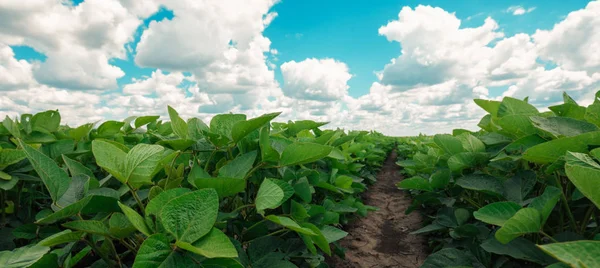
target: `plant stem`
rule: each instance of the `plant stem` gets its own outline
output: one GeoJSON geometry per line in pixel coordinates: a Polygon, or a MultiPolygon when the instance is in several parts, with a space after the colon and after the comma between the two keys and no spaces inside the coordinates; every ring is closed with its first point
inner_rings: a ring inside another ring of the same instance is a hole
{"type": "Polygon", "coordinates": [[[126,184],[129,188],[132,195],[136,201],[139,207],[140,211],[142,211],[143,214],[144,212],[144,206],[142,202],[136,192],[131,185],[127,182],[126,184]]]}
{"type": "MultiPolygon", "coordinates": [[[[281,233],[285,233],[289,232],[289,230],[284,228],[279,230],[278,230],[268,234],[265,236],[273,236],[281,233]]],[[[245,245],[253,241],[258,238],[253,239],[248,241],[246,241],[241,244],[245,245]]]]}
{"type": "Polygon", "coordinates": [[[254,167],[248,172],[244,178],[244,180],[246,180],[257,170],[263,166],[266,163],[262,162],[260,163],[254,167]]]}
{"type": "Polygon", "coordinates": [[[479,205],[471,199],[468,197],[463,196],[462,198],[470,204],[475,207],[479,209],[482,207],[479,205]]]}
{"type": "Polygon", "coordinates": [[[589,221],[595,209],[595,205],[593,204],[592,203],[586,212],[584,219],[583,217],[580,233],[583,234],[584,234],[587,227],[589,221]]]}
{"type": "Polygon", "coordinates": [[[136,248],[128,243],[123,239],[120,239],[119,242],[127,248],[133,253],[136,254],[137,252],[136,248]]]}
{"type": "Polygon", "coordinates": [[[243,232],[242,234],[246,233],[250,230],[263,223],[267,221],[266,217],[265,219],[262,220],[256,223],[244,231],[243,232]]]}
{"type": "Polygon", "coordinates": [[[547,234],[542,230],[540,230],[539,233],[540,233],[552,241],[556,243],[558,243],[558,241],[553,238],[549,235],[547,234]]]}
{"type": "Polygon", "coordinates": [[[565,211],[566,211],[570,221],[571,226],[573,230],[574,231],[578,230],[576,223],[576,222],[568,204],[568,202],[565,195],[559,175],[555,172],[555,181],[557,185],[561,192],[561,198],[565,211]]]}
{"type": "Polygon", "coordinates": [[[122,266],[121,260],[115,246],[113,242],[109,237],[105,237],[106,240],[108,240],[108,242],[110,245],[112,249],[116,259],[117,259],[118,267],[121,268],[122,266]]]}
{"type": "Polygon", "coordinates": [[[256,205],[254,204],[247,204],[249,205],[244,205],[239,207],[232,211],[231,212],[231,213],[236,212],[248,207],[253,207],[256,205]]]}

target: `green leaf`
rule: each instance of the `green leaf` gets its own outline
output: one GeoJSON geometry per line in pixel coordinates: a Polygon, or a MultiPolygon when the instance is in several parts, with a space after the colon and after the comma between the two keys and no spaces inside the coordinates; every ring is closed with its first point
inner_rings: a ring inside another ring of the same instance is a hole
{"type": "Polygon", "coordinates": [[[541,216],[540,212],[536,209],[530,208],[522,208],[511,218],[504,222],[503,226],[496,232],[495,236],[498,241],[505,244],[522,235],[529,233],[538,233],[541,229],[541,216]]]}
{"type": "Polygon", "coordinates": [[[595,132],[591,132],[572,137],[561,138],[546,142],[532,147],[528,149],[524,152],[523,159],[539,164],[548,164],[556,161],[567,153],[567,151],[573,152],[586,153],[588,152],[588,146],[596,146],[600,145],[600,131],[595,132]]]}
{"type": "Polygon", "coordinates": [[[218,114],[213,117],[210,123],[210,132],[220,135],[224,136],[230,139],[232,138],[232,130],[234,125],[238,122],[246,120],[246,115],[242,114],[218,114]]]}
{"type": "Polygon", "coordinates": [[[428,180],[418,176],[410,178],[404,179],[396,184],[396,185],[399,189],[410,190],[418,190],[423,191],[430,192],[433,190],[428,180]]]}
{"type": "Polygon", "coordinates": [[[528,170],[522,170],[517,172],[517,174],[512,177],[504,182],[504,195],[507,200],[515,202],[521,204],[526,200],[529,193],[533,190],[536,183],[536,175],[534,171],[528,170]]]}
{"type": "Polygon", "coordinates": [[[117,213],[112,214],[109,220],[109,232],[113,237],[120,238],[124,238],[128,236],[132,233],[136,231],[136,228],[123,213],[117,213]]]}
{"type": "Polygon", "coordinates": [[[235,159],[219,169],[219,177],[244,179],[247,173],[251,170],[257,155],[257,151],[251,151],[235,158],[235,159]]]}
{"type": "Polygon", "coordinates": [[[449,169],[454,172],[459,172],[467,168],[473,168],[485,164],[488,160],[488,156],[484,153],[464,152],[453,155],[447,161],[449,169]]]}
{"type": "Polygon", "coordinates": [[[185,242],[177,242],[176,245],[181,248],[200,255],[204,256],[208,258],[234,258],[238,257],[238,253],[236,249],[230,240],[228,236],[218,229],[213,227],[210,232],[195,242],[190,244],[185,242]]]}
{"type": "Polygon", "coordinates": [[[600,241],[572,241],[574,242],[555,243],[543,245],[538,245],[538,247],[555,258],[573,267],[584,268],[600,267],[600,241]]]}
{"type": "Polygon", "coordinates": [[[280,166],[287,166],[298,165],[313,162],[328,156],[332,149],[332,147],[318,144],[314,143],[307,143],[298,142],[290,144],[286,147],[282,153],[280,162],[280,166]]]}
{"type": "Polygon", "coordinates": [[[465,267],[484,268],[485,266],[479,262],[475,256],[471,252],[467,250],[461,250],[454,248],[444,248],[428,256],[426,260],[422,264],[421,268],[433,268],[446,267],[461,268],[465,267]]]}
{"type": "Polygon", "coordinates": [[[27,157],[24,151],[23,150],[11,149],[1,149],[0,152],[0,170],[8,166],[19,162],[27,157]]]}
{"type": "Polygon", "coordinates": [[[117,200],[113,197],[109,196],[93,195],[89,195],[84,198],[47,216],[39,220],[35,223],[42,224],[50,224],[62,219],[65,219],[78,214],[78,213],[87,214],[101,212],[118,212],[117,200]]]}
{"type": "Polygon", "coordinates": [[[447,154],[451,156],[452,155],[459,153],[464,152],[464,149],[460,139],[451,135],[447,134],[438,134],[434,136],[433,141],[447,154]]]}
{"type": "Polygon", "coordinates": [[[340,229],[328,225],[324,225],[320,230],[323,235],[326,239],[328,243],[332,243],[337,241],[340,240],[348,235],[348,233],[340,229]]]}
{"type": "Polygon", "coordinates": [[[547,265],[555,262],[552,258],[536,247],[536,245],[530,241],[522,237],[518,237],[507,244],[503,244],[499,242],[493,238],[488,239],[481,244],[481,247],[488,252],[500,255],[504,255],[509,256],[513,258],[537,263],[543,265],[547,265]]]}
{"type": "Polygon", "coordinates": [[[73,221],[62,224],[64,227],[78,231],[81,231],[92,234],[104,235],[107,236],[111,234],[107,226],[103,222],[94,220],[76,220],[78,221],[73,221]]]}
{"type": "Polygon", "coordinates": [[[278,207],[281,205],[295,193],[294,188],[284,181],[276,179],[265,178],[259,188],[255,202],[257,211],[260,213],[264,212],[265,209],[273,209],[278,207]]]}
{"type": "Polygon", "coordinates": [[[204,132],[208,132],[209,131],[209,127],[201,120],[197,118],[190,118],[187,123],[188,127],[188,135],[189,139],[196,141],[204,137],[204,132]]]}
{"type": "Polygon", "coordinates": [[[127,153],[117,146],[110,142],[103,140],[99,140],[97,139],[92,141],[92,151],[94,156],[96,160],[97,165],[109,172],[112,176],[116,178],[120,181],[124,183],[126,182],[126,178],[123,173],[124,169],[124,165],[127,153]]]}
{"type": "Polygon", "coordinates": [[[535,127],[541,130],[551,134],[555,138],[567,137],[571,137],[579,135],[584,133],[596,131],[600,130],[596,125],[583,121],[571,118],[565,117],[547,117],[533,116],[529,118],[531,119],[535,127]]]}
{"type": "Polygon", "coordinates": [[[82,199],[87,191],[89,187],[90,178],[86,175],[82,175],[74,176],[69,183],[69,187],[56,203],[59,207],[65,207],[74,203],[82,199]]]}
{"type": "Polygon", "coordinates": [[[262,128],[261,129],[259,135],[259,143],[261,154],[261,158],[263,162],[275,162],[279,160],[279,153],[274,149],[273,148],[270,141],[270,127],[266,126],[262,128]]]}
{"type": "Polygon", "coordinates": [[[328,123],[326,122],[316,122],[309,120],[299,120],[297,121],[288,123],[287,126],[286,134],[291,137],[295,136],[295,135],[304,130],[309,130],[317,128],[326,124],[328,123]]]}
{"type": "Polygon", "coordinates": [[[483,207],[473,213],[474,218],[478,220],[486,223],[495,225],[499,226],[503,226],[505,222],[515,215],[521,208],[519,204],[512,202],[494,202],[483,207]]]}
{"type": "Polygon", "coordinates": [[[56,132],[60,125],[61,117],[58,111],[48,110],[50,111],[41,112],[36,114],[31,118],[31,122],[32,130],[35,131],[47,133],[56,132]]]}
{"type": "Polygon", "coordinates": [[[179,117],[179,115],[176,110],[175,110],[170,106],[168,106],[168,111],[170,118],[171,122],[171,126],[174,133],[182,139],[187,139],[188,135],[188,126],[184,120],[179,117]]]}
{"type": "Polygon", "coordinates": [[[19,139],[19,144],[24,150],[27,157],[47,188],[53,201],[55,202],[69,189],[70,179],[65,171],[59,167],[54,161],[42,153],[20,140],[19,139]]]}
{"type": "Polygon", "coordinates": [[[134,122],[134,125],[136,129],[148,124],[154,122],[160,118],[160,116],[139,116],[141,117],[137,117],[134,122]]]}
{"type": "Polygon", "coordinates": [[[99,126],[97,130],[98,136],[101,137],[107,137],[105,138],[111,137],[119,133],[120,133],[120,129],[124,126],[124,122],[115,121],[113,120],[108,120],[110,121],[106,121],[99,126]]]}
{"type": "Polygon", "coordinates": [[[429,183],[432,188],[437,189],[442,189],[446,187],[449,183],[451,179],[451,173],[449,170],[445,169],[446,170],[439,170],[432,174],[430,178],[429,179],[429,183]]]}
{"type": "Polygon", "coordinates": [[[234,124],[232,128],[232,140],[236,143],[249,134],[263,126],[269,122],[280,114],[280,112],[275,113],[265,114],[259,117],[255,118],[245,121],[240,121],[234,124]]]}
{"type": "Polygon", "coordinates": [[[350,189],[351,191],[352,187],[353,180],[351,177],[343,175],[339,176],[335,179],[335,186],[342,189],[350,189]]]}
{"type": "Polygon", "coordinates": [[[309,236],[309,237],[315,245],[316,245],[324,252],[328,255],[331,256],[331,251],[328,240],[327,239],[318,227],[313,224],[306,222],[300,224],[302,227],[313,231],[316,234],[313,236],[309,236]]]}
{"type": "Polygon", "coordinates": [[[567,152],[565,170],[569,179],[577,188],[581,193],[596,205],[596,207],[600,208],[600,191],[598,191],[598,186],[600,183],[600,166],[588,155],[579,153],[567,152]]]}
{"type": "Polygon", "coordinates": [[[484,143],[481,140],[474,136],[469,133],[463,133],[455,137],[459,139],[465,151],[470,152],[485,152],[486,148],[484,143]]]}
{"type": "Polygon", "coordinates": [[[150,237],[151,233],[144,220],[144,218],[131,208],[125,205],[120,202],[118,202],[119,207],[120,207],[124,214],[132,225],[139,231],[145,235],[150,237]]]}
{"type": "Polygon", "coordinates": [[[50,249],[49,247],[34,245],[23,246],[12,251],[0,251],[0,267],[7,268],[17,268],[28,267],[32,265],[43,257],[50,249]]]}
{"type": "Polygon", "coordinates": [[[192,243],[204,236],[209,232],[217,219],[219,204],[217,192],[213,189],[201,189],[175,198],[168,202],[163,208],[160,213],[161,221],[166,230],[174,236],[178,241],[192,243]]]}
{"type": "Polygon", "coordinates": [[[293,187],[296,195],[301,198],[301,199],[307,203],[310,203],[312,200],[312,194],[311,187],[307,178],[305,177],[301,177],[296,183],[293,187]]]}
{"type": "Polygon", "coordinates": [[[495,177],[489,175],[481,174],[477,175],[473,174],[472,175],[468,175],[458,179],[455,183],[465,189],[482,192],[494,195],[501,196],[504,191],[502,181],[495,177]]]}
{"type": "Polygon", "coordinates": [[[85,233],[81,231],[77,231],[73,232],[73,231],[66,229],[68,230],[65,230],[50,236],[40,241],[39,241],[37,245],[41,246],[52,247],[56,245],[73,242],[80,241],[83,236],[85,233]]]}
{"type": "Polygon", "coordinates": [[[159,215],[164,206],[173,199],[183,195],[191,192],[191,190],[186,188],[175,188],[173,189],[167,190],[161,193],[149,201],[145,208],[145,212],[146,216],[153,215],[159,215]]]}
{"type": "Polygon", "coordinates": [[[492,100],[476,99],[474,99],[474,102],[483,109],[489,113],[493,116],[497,116],[498,109],[501,103],[502,102],[492,100]]]}
{"type": "Polygon", "coordinates": [[[498,109],[497,117],[501,117],[509,115],[535,115],[540,113],[534,106],[530,104],[525,101],[509,97],[504,97],[498,109]]]}
{"type": "Polygon", "coordinates": [[[173,250],[173,249],[168,238],[165,234],[159,233],[160,234],[155,234],[147,238],[142,244],[134,260],[133,268],[161,268],[184,267],[193,267],[196,265],[192,259],[177,251],[173,250]]]}
{"type": "Polygon", "coordinates": [[[592,123],[598,126],[600,126],[600,104],[596,103],[593,104],[588,106],[585,112],[584,119],[588,122],[592,123]]]}
{"type": "Polygon", "coordinates": [[[316,236],[317,234],[315,233],[310,229],[302,227],[297,223],[293,220],[287,217],[281,216],[271,215],[267,215],[266,219],[273,222],[277,224],[285,227],[298,233],[299,233],[312,236],[316,236]]]}
{"type": "Polygon", "coordinates": [[[90,178],[96,179],[92,171],[81,163],[70,158],[65,155],[62,155],[62,158],[70,173],[72,177],[74,177],[82,174],[87,176],[90,178]]]}
{"type": "Polygon", "coordinates": [[[215,190],[220,198],[231,196],[241,192],[244,192],[246,187],[246,180],[237,178],[200,178],[195,180],[195,184],[198,189],[204,189],[211,188],[215,190]]]}
{"type": "Polygon", "coordinates": [[[542,225],[544,225],[560,198],[563,193],[558,188],[551,186],[547,186],[544,191],[543,194],[537,197],[532,200],[528,207],[536,209],[540,212],[542,219],[542,225]]]}
{"type": "Polygon", "coordinates": [[[151,178],[160,170],[157,169],[163,157],[164,148],[158,145],[138,144],[131,149],[131,151],[126,155],[123,172],[125,183],[128,183],[135,188],[145,184],[152,184],[151,178]]]}

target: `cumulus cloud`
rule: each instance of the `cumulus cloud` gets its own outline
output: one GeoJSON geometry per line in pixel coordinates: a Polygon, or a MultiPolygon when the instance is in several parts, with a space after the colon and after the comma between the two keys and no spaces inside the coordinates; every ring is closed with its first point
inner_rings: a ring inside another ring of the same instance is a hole
{"type": "Polygon", "coordinates": [[[537,8],[535,7],[525,8],[521,6],[512,6],[508,8],[507,8],[506,12],[511,13],[511,14],[516,16],[523,15],[527,13],[529,13],[535,10],[537,8]]]}
{"type": "Polygon", "coordinates": [[[284,82],[283,91],[286,96],[299,99],[322,101],[330,101],[340,99],[347,95],[347,91],[349,87],[347,83],[352,76],[346,64],[342,62],[331,59],[321,59],[309,58],[300,62],[292,61],[287,62],[281,65],[281,70],[284,82]]]}

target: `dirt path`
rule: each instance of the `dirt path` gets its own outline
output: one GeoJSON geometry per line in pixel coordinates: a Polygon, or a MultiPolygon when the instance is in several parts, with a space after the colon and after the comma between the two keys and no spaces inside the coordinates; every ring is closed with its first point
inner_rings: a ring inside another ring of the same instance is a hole
{"type": "Polygon", "coordinates": [[[377,177],[378,181],[363,195],[365,204],[378,207],[378,211],[369,213],[368,217],[359,219],[344,229],[350,234],[341,241],[341,245],[347,249],[345,260],[335,257],[329,261],[330,266],[335,268],[376,267],[419,267],[427,256],[427,248],[425,239],[421,236],[410,235],[409,233],[422,227],[420,214],[416,211],[408,215],[403,213],[411,203],[409,196],[394,185],[403,178],[398,174],[399,168],[395,163],[397,155],[394,150],[387,158],[383,168],[377,177]]]}

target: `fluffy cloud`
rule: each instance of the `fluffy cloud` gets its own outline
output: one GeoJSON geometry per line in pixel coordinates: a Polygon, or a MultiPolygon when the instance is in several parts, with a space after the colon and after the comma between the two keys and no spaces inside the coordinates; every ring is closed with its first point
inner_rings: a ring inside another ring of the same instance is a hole
{"type": "Polygon", "coordinates": [[[535,10],[536,8],[537,7],[533,7],[526,9],[524,7],[520,6],[511,6],[505,11],[511,13],[516,16],[523,15],[527,13],[529,13],[535,10]]]}
{"type": "Polygon", "coordinates": [[[289,97],[306,100],[329,101],[340,99],[347,95],[347,91],[349,87],[347,83],[352,76],[346,64],[332,59],[320,59],[310,58],[299,62],[293,61],[287,62],[281,65],[281,70],[284,82],[283,89],[284,94],[289,97]]]}
{"type": "Polygon", "coordinates": [[[0,43],[0,91],[13,89],[20,87],[26,87],[34,83],[34,80],[32,76],[32,64],[31,64],[24,60],[18,60],[14,58],[14,54],[12,49],[8,46],[4,44],[0,43]]]}

